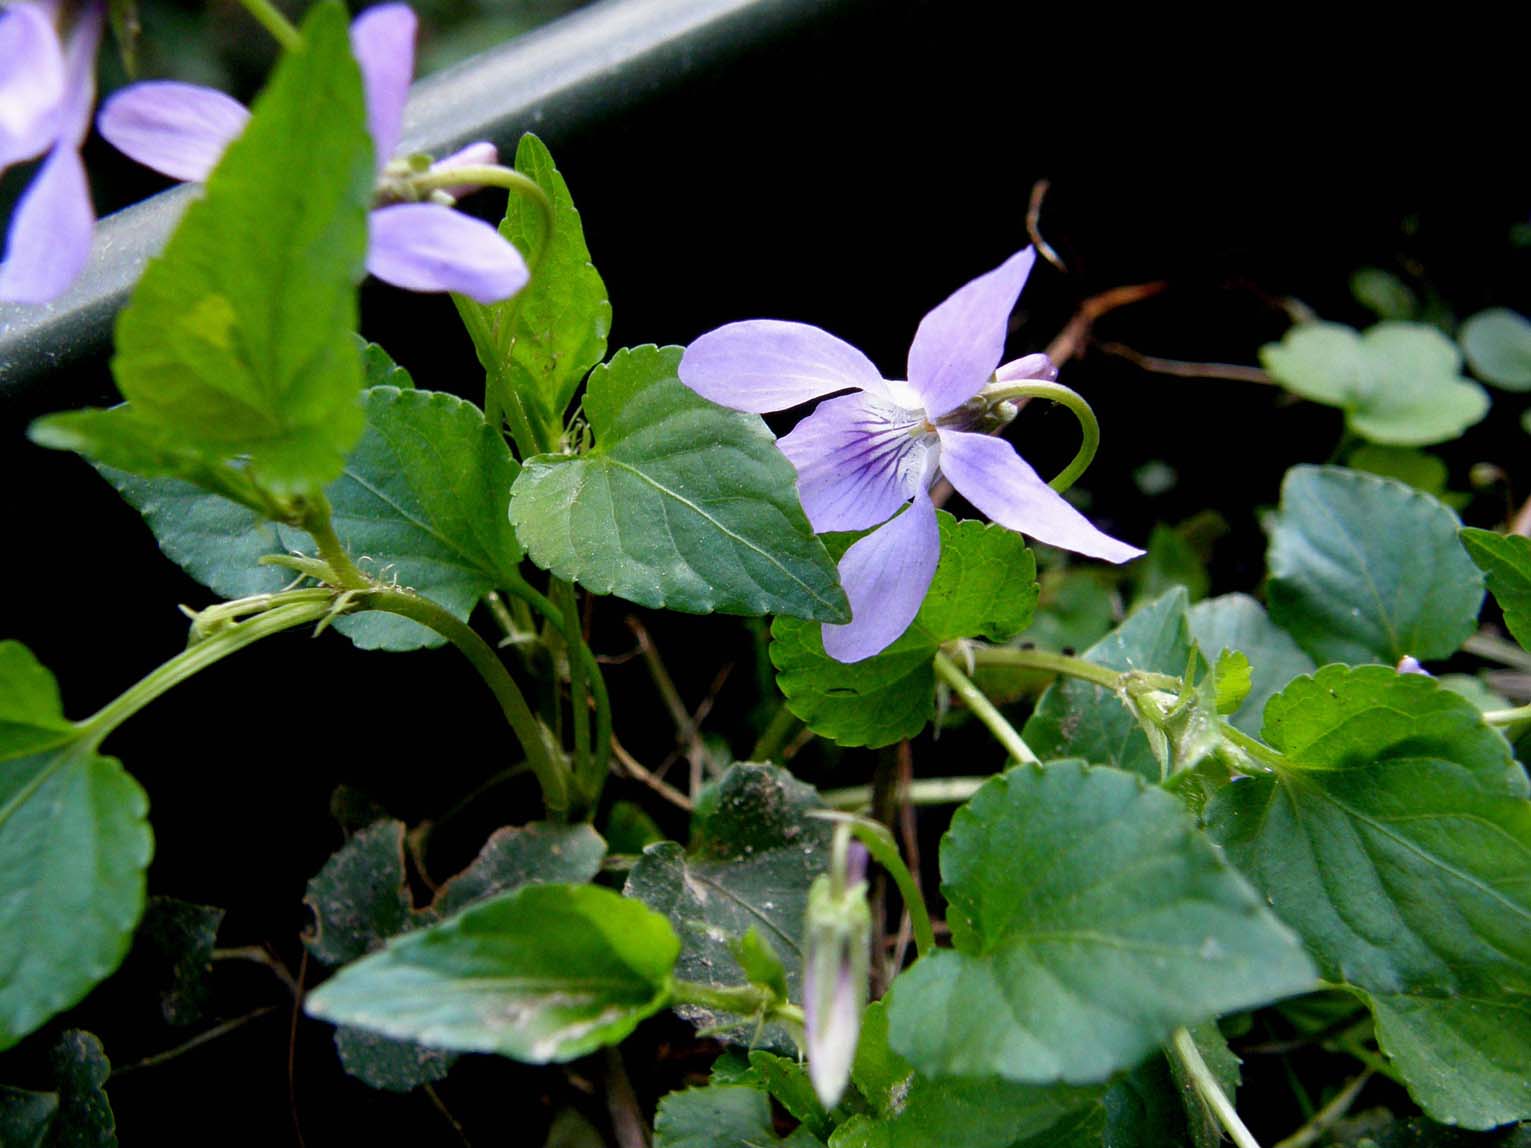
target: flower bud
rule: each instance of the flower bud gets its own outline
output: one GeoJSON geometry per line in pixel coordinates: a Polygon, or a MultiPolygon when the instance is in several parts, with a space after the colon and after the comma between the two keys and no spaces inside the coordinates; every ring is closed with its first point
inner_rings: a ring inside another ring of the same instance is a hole
{"type": "Polygon", "coordinates": [[[838,1103],[848,1082],[858,1042],[861,1019],[867,996],[871,918],[866,898],[866,849],[852,841],[844,853],[843,872],[820,875],[810,888],[805,926],[804,1005],[809,1075],[821,1103],[828,1109],[838,1103]]]}

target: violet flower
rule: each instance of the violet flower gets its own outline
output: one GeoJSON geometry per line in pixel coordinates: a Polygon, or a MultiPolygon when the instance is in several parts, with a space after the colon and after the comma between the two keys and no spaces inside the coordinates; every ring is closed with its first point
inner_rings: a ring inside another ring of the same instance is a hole
{"type": "MultiPolygon", "coordinates": [[[[420,292],[456,291],[486,305],[510,297],[524,286],[530,275],[521,254],[489,224],[450,209],[453,194],[433,195],[430,202],[390,202],[414,197],[410,177],[418,172],[408,160],[390,161],[401,134],[403,112],[413,71],[416,17],[405,4],[386,4],[367,9],[352,22],[350,38],[363,78],[370,132],[377,156],[380,198],[385,202],[370,213],[367,270],[378,278],[405,289],[420,292]]],[[[249,119],[249,112],[235,100],[216,90],[177,82],[159,81],[132,85],[107,100],[97,120],[102,136],[133,159],[173,178],[203,182],[249,119]]],[[[497,162],[494,144],[477,142],[427,168],[428,176],[497,162]]],[[[461,193],[478,185],[468,182],[444,192],[461,193]]]]}
{"type": "Polygon", "coordinates": [[[57,0],[10,4],[0,15],[0,171],[13,164],[47,154],[44,161],[18,201],[8,229],[4,261],[0,263],[0,300],[24,303],[45,303],[61,294],[77,276],[88,258],[95,215],[79,150],[88,132],[95,91],[95,59],[102,28],[102,6],[94,2],[81,6],[61,41],[58,29],[63,12],[57,0]]]}
{"type": "Polygon", "coordinates": [[[850,841],[834,858],[831,871],[816,878],[809,890],[804,928],[803,995],[805,1041],[810,1080],[824,1108],[833,1108],[839,1101],[850,1078],[868,991],[871,921],[866,879],[868,852],[860,842],[850,841]]]}
{"type": "Polygon", "coordinates": [[[800,500],[816,532],[876,529],[847,549],[838,568],[853,612],[850,624],[823,626],[825,652],[840,662],[856,662],[878,653],[898,638],[915,618],[939,560],[939,530],[929,491],[939,472],[989,519],[1048,544],[1120,564],[1143,553],[1102,533],[1037,475],[1007,442],[973,430],[992,417],[990,401],[980,394],[991,379],[1040,378],[1056,374],[1045,355],[1028,356],[1000,369],[1008,317],[1035,261],[1031,247],[953,293],[921,321],[908,355],[908,381],[887,380],[862,352],[813,325],[771,320],[738,321],[703,335],[688,347],[678,370],[682,381],[703,396],[726,407],[758,413],[781,410],[849,387],[858,392],[827,400],[778,442],[797,470],[800,500]]]}

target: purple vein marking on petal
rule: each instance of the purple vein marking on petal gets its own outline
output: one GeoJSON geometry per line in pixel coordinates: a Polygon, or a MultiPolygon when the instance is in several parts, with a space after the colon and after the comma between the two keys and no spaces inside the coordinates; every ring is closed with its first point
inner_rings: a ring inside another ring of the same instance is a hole
{"type": "Polygon", "coordinates": [[[456,291],[486,305],[510,297],[523,287],[530,276],[520,252],[487,223],[436,204],[399,204],[375,210],[369,215],[369,244],[366,268],[375,276],[403,289],[421,292],[456,291]]]}
{"type": "Polygon", "coordinates": [[[677,373],[684,384],[711,401],[732,409],[758,413],[783,410],[843,389],[883,391],[882,377],[868,358],[853,346],[819,328],[807,324],[774,320],[749,320],[725,325],[696,338],[686,350],[677,373]]]}
{"type": "Polygon", "coordinates": [[[209,88],[175,82],[155,81],[133,85],[108,98],[98,116],[97,125],[103,137],[133,160],[178,180],[204,182],[228,146],[243,130],[249,119],[249,111],[229,96],[209,88]]]}
{"type": "Polygon", "coordinates": [[[909,454],[922,446],[920,436],[911,433],[923,422],[920,415],[884,402],[863,392],[825,400],[791,432],[778,440],[778,446],[797,470],[799,494],[805,511],[816,532],[863,529],[885,521],[912,496],[924,470],[908,463],[909,454]]]}
{"type": "Polygon", "coordinates": [[[84,166],[74,148],[62,142],[55,147],[19,201],[10,224],[4,263],[0,263],[0,300],[33,304],[48,302],[62,293],[83,267],[89,254],[94,217],[84,166]]]}
{"type": "Polygon", "coordinates": [[[847,663],[859,661],[882,651],[900,637],[916,617],[935,573],[940,551],[939,532],[934,507],[922,483],[908,509],[849,548],[838,566],[841,580],[852,608],[852,622],[842,625],[825,624],[821,630],[825,652],[833,659],[847,663]]]}
{"type": "Polygon", "coordinates": [[[47,15],[36,4],[14,4],[0,13],[0,170],[14,163],[35,157],[48,150],[58,133],[58,118],[65,91],[65,64],[57,34],[47,15]]]}
{"type": "Polygon", "coordinates": [[[983,513],[997,523],[1048,544],[1118,564],[1140,556],[1144,551],[1109,537],[1090,523],[1082,514],[1043,481],[1006,441],[979,434],[941,429],[940,466],[953,487],[983,513]]]}
{"type": "Polygon", "coordinates": [[[924,317],[918,328],[908,356],[908,380],[922,400],[932,419],[952,410],[981,390],[1001,361],[1010,315],[1035,261],[1034,250],[1028,246],[995,269],[965,284],[924,317]]]}
{"type": "Polygon", "coordinates": [[[352,49],[361,70],[365,91],[369,130],[376,150],[376,163],[379,170],[391,159],[401,134],[403,115],[414,68],[414,43],[417,26],[416,16],[407,5],[395,3],[370,7],[353,21],[350,30],[352,49]]]}

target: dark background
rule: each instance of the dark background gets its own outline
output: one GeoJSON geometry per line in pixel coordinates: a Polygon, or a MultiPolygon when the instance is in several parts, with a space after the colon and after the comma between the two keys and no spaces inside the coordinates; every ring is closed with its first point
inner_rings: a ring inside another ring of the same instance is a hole
{"type": "MultiPolygon", "coordinates": [[[[750,316],[808,320],[850,340],[896,377],[919,317],[949,292],[1027,243],[1024,218],[1033,181],[1052,180],[1041,229],[1068,263],[1069,275],[1040,264],[1023,297],[1010,353],[1041,349],[1087,296],[1120,284],[1168,279],[1164,295],[1103,320],[1099,334],[1150,355],[1248,364],[1288,323],[1273,300],[1296,295],[1326,317],[1366,325],[1346,281],[1362,265],[1422,276],[1465,315],[1491,302],[1526,307],[1526,250],[1511,247],[1510,227],[1531,217],[1531,190],[1514,165],[1523,153],[1523,99],[1509,95],[1511,36],[1463,9],[1434,12],[1434,26],[1340,27],[1338,13],[1223,9],[1205,16],[1097,8],[870,1],[827,4],[813,26],[770,38],[579,130],[538,124],[570,184],[616,312],[610,345],[682,343],[721,323],[750,316]]],[[[150,892],[230,907],[220,945],[271,943],[296,968],[304,884],[343,839],[327,808],[337,783],[362,788],[406,822],[432,817],[509,761],[515,750],[480,683],[454,653],[362,654],[337,636],[288,635],[241,654],[166,697],[107,744],[150,792],[157,843],[150,892]]],[[[207,605],[210,595],[163,560],[139,518],[79,459],[36,450],[20,434],[33,414],[111,398],[104,362],[59,379],[46,397],[4,410],[0,473],[8,498],[9,599],[0,633],[23,640],[59,675],[69,714],[82,717],[181,648],[185,631],[176,604],[207,605]]],[[[1104,432],[1101,458],[1082,484],[1097,522],[1127,541],[1211,507],[1231,525],[1212,557],[1217,589],[1256,589],[1264,547],[1254,513],[1274,501],[1286,466],[1330,458],[1341,429],[1337,412],[1286,402],[1274,387],[1162,378],[1095,353],[1069,366],[1063,379],[1094,403],[1104,432]],[[1131,476],[1151,460],[1169,461],[1179,481],[1150,499],[1131,476]]],[[[289,1143],[286,1007],[203,1050],[110,1087],[125,1144],[182,1134],[225,1143],[289,1143]]],[[[327,1026],[305,1021],[297,1041],[297,1101],[308,1142],[456,1142],[425,1100],[372,1094],[333,1067],[327,1026]]],[[[374,284],[364,290],[364,327],[427,386],[479,397],[482,381],[449,302],[409,297],[374,284]]],[[[440,1089],[477,1143],[540,1144],[547,1096],[581,1098],[556,1070],[532,1076],[504,1062],[468,1057],[440,1089]]],[[[672,617],[649,620],[684,696],[694,705],[724,661],[740,663],[718,700],[718,728],[747,753],[756,688],[751,637],[742,623],[672,617]]],[[[664,755],[670,733],[644,671],[632,662],[610,672],[620,737],[645,761],[664,755]]],[[[126,1064],[176,1041],[165,1029],[123,1022],[145,1006],[108,984],[68,1023],[99,1026],[114,1060],[126,1064]]],[[[1525,437],[1499,409],[1517,401],[1496,393],[1496,429],[1478,429],[1444,452],[1461,489],[1473,462],[1494,460],[1526,491],[1525,437]]],[[[1076,430],[1068,414],[1030,409],[1010,433],[1046,474],[1073,454],[1076,430]]],[[[962,774],[991,768],[994,754],[970,760],[960,740],[919,751],[921,771],[962,774]]],[[[284,990],[253,972],[219,973],[232,1000],[283,1004],[284,990]]],[[[595,617],[598,653],[629,649],[622,602],[602,602],[595,617]]],[[[508,788],[479,828],[528,819],[533,792],[508,788]]],[[[661,1055],[633,1067],[641,1090],[677,1086],[661,1055]]],[[[1487,526],[1503,513],[1505,490],[1479,494],[1465,516],[1487,526]]],[[[828,784],[865,781],[872,755],[848,756],[828,784]]],[[[665,1020],[644,1029],[656,1040],[685,1042],[685,1029],[665,1020]]],[[[121,189],[155,186],[124,174],[121,189]]]]}

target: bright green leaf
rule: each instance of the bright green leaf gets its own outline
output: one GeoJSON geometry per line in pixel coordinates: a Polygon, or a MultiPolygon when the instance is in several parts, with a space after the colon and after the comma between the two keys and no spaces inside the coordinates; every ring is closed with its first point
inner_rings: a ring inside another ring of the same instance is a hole
{"type": "Polygon", "coordinates": [[[359,72],[350,52],[345,9],[338,4],[320,4],[306,18],[301,48],[285,53],[243,133],[229,148],[161,255],[150,262],[117,325],[113,368],[120,390],[139,416],[177,433],[208,459],[249,455],[251,472],[264,487],[281,496],[315,489],[339,475],[345,455],[361,433],[361,362],[353,335],[357,316],[355,284],[362,272],[375,173],[359,72]]]}
{"type": "Polygon", "coordinates": [[[1249,658],[1251,675],[1249,693],[1229,718],[1234,725],[1249,733],[1258,733],[1264,708],[1269,698],[1297,676],[1313,671],[1314,663],[1286,632],[1272,623],[1261,605],[1245,594],[1228,594],[1196,603],[1187,613],[1190,632],[1204,655],[1215,658],[1222,650],[1236,650],[1249,658]]]}
{"type": "Polygon", "coordinates": [[[1517,391],[1531,390],[1531,321],[1514,311],[1500,307],[1479,312],[1467,320],[1459,333],[1459,342],[1473,371],[1483,379],[1506,390],[1517,391]]]}
{"type": "MultiPolygon", "coordinates": [[[[1026,741],[1041,758],[1072,756],[1129,771],[1155,782],[1161,780],[1161,765],[1134,715],[1105,689],[1081,680],[1060,678],[1042,697],[1022,733],[1026,741]]],[[[1082,654],[1085,659],[1115,670],[1135,669],[1179,675],[1184,673],[1193,648],[1187,621],[1185,589],[1176,589],[1139,608],[1114,631],[1082,654]]]]}
{"type": "Polygon", "coordinates": [[[845,746],[882,746],[918,734],[935,714],[933,656],[946,640],[980,637],[1000,642],[1025,629],[1032,616],[1038,596],[1034,557],[1020,536],[1004,528],[975,521],[960,522],[944,512],[937,512],[942,550],[938,568],[920,611],[905,633],[878,655],[849,665],[833,660],[823,650],[821,626],[793,618],[777,617],[772,627],[771,658],[777,669],[777,682],[791,710],[815,731],[845,746]]]}
{"type": "Polygon", "coordinates": [[[1251,666],[1246,656],[1239,651],[1224,649],[1218,656],[1213,668],[1214,684],[1214,701],[1216,712],[1221,715],[1231,714],[1239,709],[1251,691],[1252,685],[1251,666]]]}
{"type": "Polygon", "coordinates": [[[499,233],[519,249],[534,272],[529,285],[512,298],[487,307],[458,296],[455,301],[473,328],[483,332],[483,341],[475,340],[481,361],[491,378],[500,378],[529,404],[555,437],[562,430],[563,413],[584,375],[604,358],[612,311],[604,285],[590,258],[580,218],[566,184],[544,143],[529,133],[521,138],[516,154],[515,169],[537,182],[553,206],[555,228],[549,241],[542,211],[530,198],[511,192],[499,233]]]}
{"type": "Polygon", "coordinates": [[[725,410],[697,396],[675,375],[683,349],[647,347],[621,351],[591,376],[583,407],[597,442],[584,456],[544,455],[528,459],[511,495],[510,516],[532,560],[561,578],[644,605],[694,613],[783,614],[837,622],[848,620],[849,611],[827,551],[813,534],[797,500],[794,471],[758,416],[725,410]]]}
{"type": "Polygon", "coordinates": [[[1490,591],[1502,610],[1506,626],[1522,647],[1531,650],[1531,540],[1519,535],[1503,535],[1474,528],[1464,528],[1460,533],[1460,539],[1470,558],[1484,573],[1490,591]]]}
{"type": "Polygon", "coordinates": [[[762,1049],[754,1049],[747,1054],[751,1072],[762,1088],[781,1104],[787,1113],[804,1125],[819,1140],[827,1140],[833,1130],[833,1119],[820,1103],[804,1062],[798,1059],[787,1058],[762,1049]]]}
{"type": "Polygon", "coordinates": [[[1261,362],[1278,383],[1302,397],[1344,409],[1351,430],[1370,441],[1396,445],[1425,445],[1449,440],[1485,417],[1490,401],[1482,387],[1460,375],[1461,357],[1454,344],[1431,325],[1386,321],[1362,333],[1336,323],[1312,322],[1292,327],[1280,344],[1268,344],[1261,349],[1261,362]]]}
{"type": "Polygon", "coordinates": [[[988,783],[955,816],[941,847],[941,869],[954,948],[926,956],[898,978],[889,1015],[891,1045],[919,1070],[939,1075],[994,1075],[1022,1083],[1093,1083],[1134,1064],[1169,1038],[1175,1028],[1307,990],[1315,984],[1312,966],[1297,942],[1199,832],[1175,798],[1129,774],[1065,761],[1040,767],[1018,766],[988,783]]]}
{"type": "Polygon", "coordinates": [[[1361,443],[1347,455],[1345,462],[1350,468],[1387,478],[1392,478],[1449,503],[1450,496],[1448,490],[1449,470],[1445,462],[1437,456],[1414,448],[1386,446],[1370,443],[1361,443]]]}
{"type": "Polygon", "coordinates": [[[784,1140],[774,1130],[769,1098],[765,1093],[747,1085],[716,1085],[670,1093],[660,1101],[655,1124],[655,1148],[812,1148],[822,1144],[806,1128],[800,1127],[784,1140]]]}
{"type": "Polygon", "coordinates": [[[19,642],[0,642],[0,870],[6,874],[6,895],[0,899],[0,1049],[10,1047],[50,1017],[78,1001],[122,961],[144,906],[146,869],[152,852],[145,793],[116,760],[95,753],[96,740],[65,721],[53,677],[19,642]]]}
{"type": "Polygon", "coordinates": [[[1456,539],[1460,524],[1455,514],[1431,498],[1397,482],[1340,468],[1300,466],[1288,470],[1270,545],[1268,598],[1272,618],[1319,662],[1396,662],[1407,654],[1423,660],[1448,657],[1474,629],[1483,594],[1483,578],[1456,539]]]}
{"type": "Polygon", "coordinates": [[[495,1052],[533,1063],[570,1060],[618,1040],[667,1003],[680,943],[667,921],[642,905],[596,885],[528,885],[515,892],[481,902],[442,923],[394,938],[384,949],[346,967],[307,998],[306,1007],[315,1016],[440,1048],[495,1052]]]}
{"type": "Polygon", "coordinates": [[[357,341],[362,353],[364,387],[389,386],[404,390],[411,390],[416,387],[409,372],[397,364],[384,348],[377,344],[366,341],[358,335],[357,341]]]}
{"type": "MultiPolygon", "coordinates": [[[[832,831],[828,822],[808,815],[824,807],[815,790],[776,766],[746,763],[733,765],[720,781],[704,793],[695,815],[690,851],[670,841],[648,847],[629,875],[624,892],[667,917],[683,942],[677,976],[718,986],[737,986],[749,978],[734,954],[733,943],[757,928],[785,966],[790,998],[801,1001],[802,936],[809,886],[826,869],[832,831]]],[[[712,1027],[735,1020],[696,1005],[679,1010],[700,1026],[712,1027]]],[[[764,1038],[770,1046],[791,1049],[791,1038],[777,1027],[768,1027],[764,1038]]],[[[754,1036],[753,1024],[739,1035],[754,1036]]]]}

